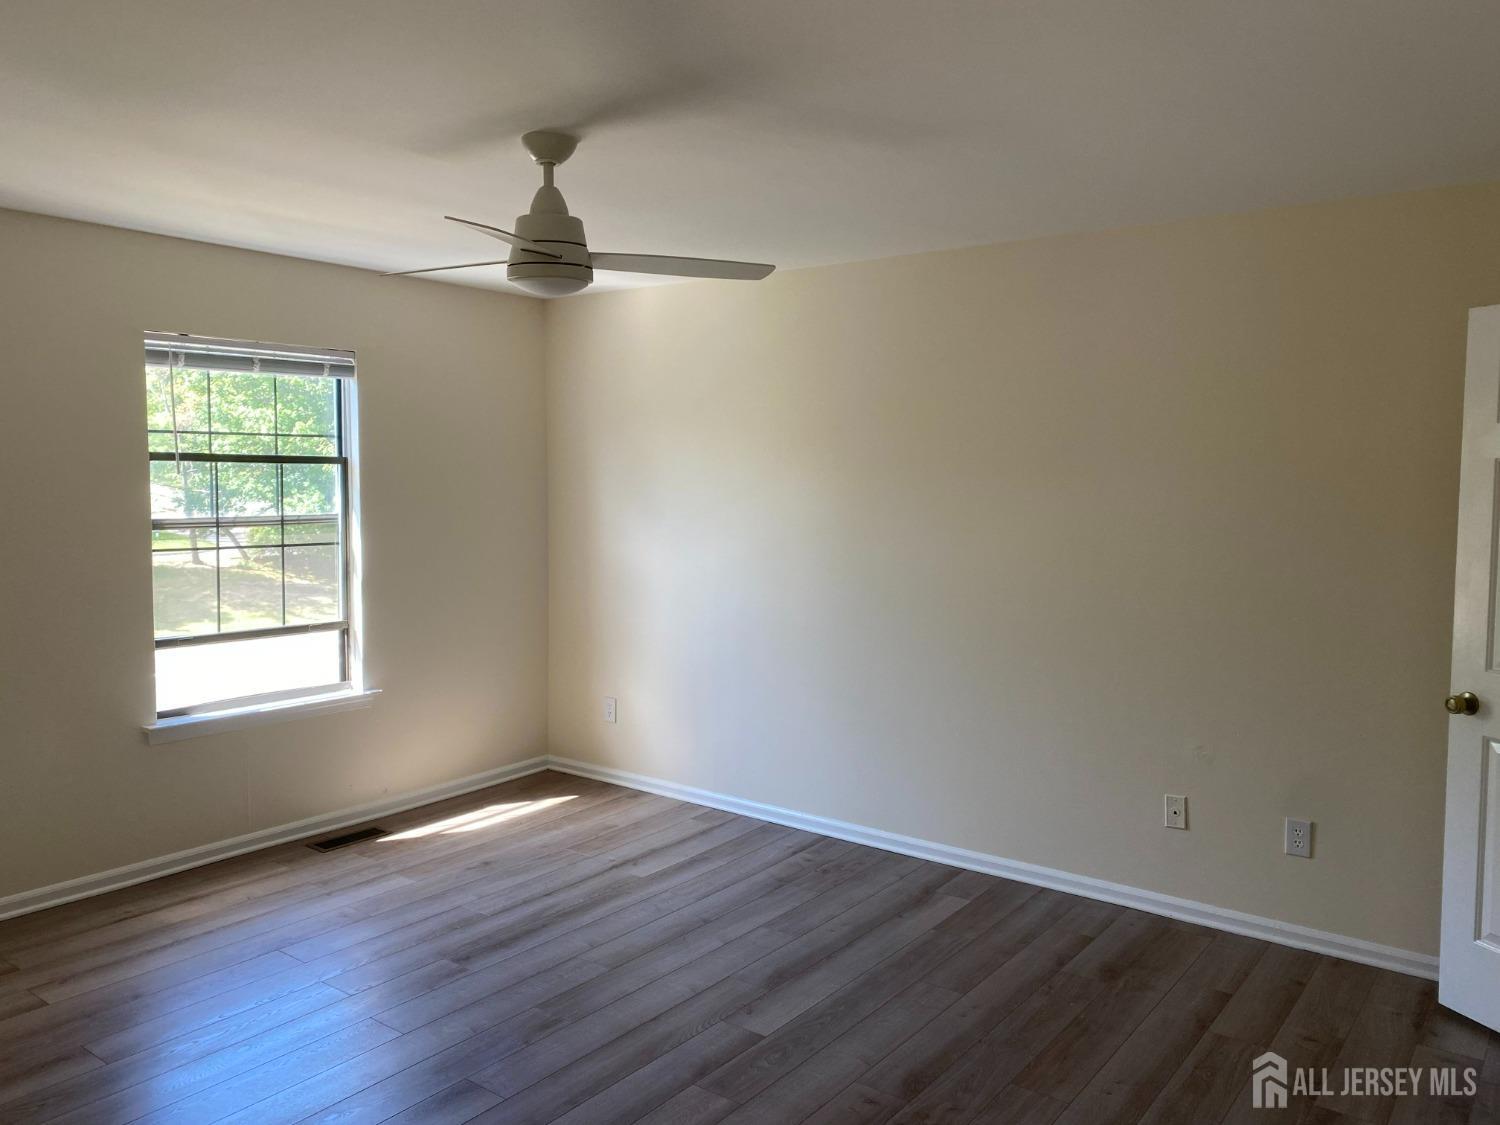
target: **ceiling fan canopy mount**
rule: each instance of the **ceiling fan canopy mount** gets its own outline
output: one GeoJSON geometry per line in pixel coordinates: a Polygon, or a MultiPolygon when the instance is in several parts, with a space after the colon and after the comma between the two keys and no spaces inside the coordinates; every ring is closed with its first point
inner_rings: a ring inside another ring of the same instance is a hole
{"type": "Polygon", "coordinates": [[[579,139],[571,134],[548,130],[533,130],[521,136],[521,142],[536,163],[558,165],[566,162],[576,149],[579,139]]]}
{"type": "MultiPolygon", "coordinates": [[[[769,275],[775,267],[768,264],[656,255],[591,253],[582,221],[570,213],[563,195],[554,182],[554,168],[574,154],[579,138],[569,134],[548,130],[535,130],[522,135],[522,144],[542,169],[543,182],[534,195],[528,212],[517,217],[514,232],[453,216],[444,217],[511,245],[510,255],[505,261],[508,281],[535,296],[556,297],[579,292],[592,283],[596,269],[690,277],[757,280],[769,275]]],[[[406,276],[500,264],[499,260],[396,272],[386,276],[406,276]]]]}

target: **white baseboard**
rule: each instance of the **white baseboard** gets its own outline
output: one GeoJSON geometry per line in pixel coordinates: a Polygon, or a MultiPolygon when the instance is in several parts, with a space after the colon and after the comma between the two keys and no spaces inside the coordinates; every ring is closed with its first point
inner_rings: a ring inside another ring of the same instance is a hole
{"type": "Polygon", "coordinates": [[[252,851],[314,835],[495,785],[549,768],[547,758],[539,756],[488,771],[377,801],[277,826],[98,873],[0,898],[0,920],[104,893],[252,851]]]}
{"type": "Polygon", "coordinates": [[[270,828],[95,874],[0,898],[0,920],[111,891],[252,851],[303,838],[477,790],[549,768],[960,868],[993,875],[1424,978],[1437,979],[1436,957],[1161,893],[752,801],[565,757],[551,756],[534,758],[420,790],[270,828]]]}
{"type": "Polygon", "coordinates": [[[1217,929],[1428,979],[1437,979],[1436,957],[1104,880],[751,801],[578,760],[551,755],[546,764],[553,769],[923,859],[1100,900],[1217,929]]]}

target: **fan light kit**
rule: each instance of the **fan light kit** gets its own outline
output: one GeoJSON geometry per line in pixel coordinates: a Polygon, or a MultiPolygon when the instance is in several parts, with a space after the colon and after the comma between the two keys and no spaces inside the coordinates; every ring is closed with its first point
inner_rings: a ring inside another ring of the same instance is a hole
{"type": "Polygon", "coordinates": [[[569,214],[565,199],[554,184],[554,169],[570,157],[578,144],[575,136],[546,130],[527,132],[520,140],[543,171],[543,184],[534,195],[529,212],[517,218],[515,232],[452,216],[444,217],[511,245],[508,259],[396,272],[385,276],[405,276],[502,264],[506,264],[508,281],[536,296],[553,297],[577,293],[592,283],[595,269],[689,277],[760,281],[775,269],[773,265],[725,260],[641,254],[590,253],[581,219],[569,214]]]}

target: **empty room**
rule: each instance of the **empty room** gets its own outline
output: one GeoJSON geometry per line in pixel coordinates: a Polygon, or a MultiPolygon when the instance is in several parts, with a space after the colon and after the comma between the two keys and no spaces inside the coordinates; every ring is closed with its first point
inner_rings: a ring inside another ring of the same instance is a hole
{"type": "Polygon", "coordinates": [[[932,0],[2,0],[0,32],[0,1123],[870,1125],[1361,1125],[1500,1122],[1500,9],[1479,0],[932,0]]]}

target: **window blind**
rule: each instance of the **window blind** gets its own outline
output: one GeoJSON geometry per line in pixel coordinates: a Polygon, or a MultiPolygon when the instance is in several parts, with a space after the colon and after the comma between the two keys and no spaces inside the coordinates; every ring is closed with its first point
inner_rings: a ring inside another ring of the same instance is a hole
{"type": "Polygon", "coordinates": [[[145,364],[149,366],[188,368],[228,372],[256,372],[275,375],[352,377],[355,373],[355,356],[353,351],[297,347],[286,345],[263,345],[195,336],[149,332],[145,336],[145,364]]]}

